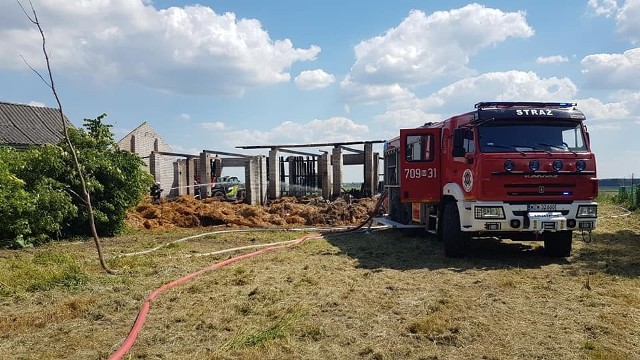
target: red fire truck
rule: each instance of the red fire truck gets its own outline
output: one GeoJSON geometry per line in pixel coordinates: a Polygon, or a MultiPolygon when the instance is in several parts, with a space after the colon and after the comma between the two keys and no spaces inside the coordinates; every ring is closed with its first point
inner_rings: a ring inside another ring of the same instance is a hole
{"type": "Polygon", "coordinates": [[[475,105],[475,110],[437,123],[429,123],[415,129],[400,129],[400,136],[385,143],[384,158],[385,162],[384,181],[388,192],[387,207],[391,223],[424,228],[444,241],[445,256],[458,257],[465,255],[467,242],[476,237],[495,237],[520,241],[529,240],[544,241],[545,252],[551,256],[565,257],[570,255],[573,231],[582,231],[590,236],[597,223],[597,205],[594,201],[598,193],[595,156],[590,150],[589,136],[583,122],[586,116],[571,103],[520,102],[482,102],[475,105]]]}

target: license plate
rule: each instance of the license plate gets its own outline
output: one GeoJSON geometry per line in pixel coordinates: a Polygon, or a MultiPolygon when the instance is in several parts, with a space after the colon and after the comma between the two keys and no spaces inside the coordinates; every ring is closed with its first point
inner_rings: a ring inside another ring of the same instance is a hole
{"type": "Polygon", "coordinates": [[[555,211],[556,209],[556,204],[528,204],[528,211],[555,211]]]}

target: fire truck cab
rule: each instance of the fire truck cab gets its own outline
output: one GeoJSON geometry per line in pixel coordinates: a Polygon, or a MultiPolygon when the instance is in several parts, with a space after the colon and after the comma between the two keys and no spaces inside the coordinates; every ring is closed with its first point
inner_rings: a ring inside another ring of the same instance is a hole
{"type": "Polygon", "coordinates": [[[428,123],[418,128],[400,130],[400,136],[386,142],[384,153],[384,183],[388,192],[387,205],[389,219],[397,223],[423,227],[444,241],[445,256],[457,257],[465,255],[467,242],[476,237],[495,237],[507,239],[544,241],[545,251],[549,256],[570,256],[573,230],[590,232],[596,228],[598,184],[595,155],[591,152],[584,114],[576,108],[576,103],[517,102],[482,102],[475,105],[475,110],[437,123],[428,123]]]}

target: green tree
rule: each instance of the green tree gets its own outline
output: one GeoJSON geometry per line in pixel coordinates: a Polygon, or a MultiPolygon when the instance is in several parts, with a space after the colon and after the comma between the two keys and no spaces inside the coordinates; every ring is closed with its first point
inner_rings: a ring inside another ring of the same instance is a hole
{"type": "MultiPolygon", "coordinates": [[[[88,217],[87,207],[82,196],[82,185],[66,141],[62,141],[57,145],[46,145],[19,151],[9,148],[0,148],[0,239],[9,240],[12,246],[26,245],[50,239],[78,235],[91,236],[91,229],[87,227],[88,217]]],[[[99,235],[113,235],[123,231],[125,224],[126,211],[140,202],[153,181],[151,176],[144,168],[144,164],[138,156],[118,148],[108,125],[102,123],[104,114],[94,119],[85,119],[84,128],[69,129],[69,135],[74,145],[92,198],[96,229],[99,235]]]]}
{"type": "Polygon", "coordinates": [[[2,230],[2,238],[10,240],[10,246],[25,246],[37,241],[44,241],[50,238],[59,237],[64,224],[77,215],[77,209],[73,204],[64,184],[52,177],[46,170],[56,170],[59,174],[66,170],[62,159],[60,149],[55,146],[45,146],[40,148],[33,148],[23,151],[17,151],[7,148],[0,149],[0,230],[2,230]]]}
{"type": "MultiPolygon", "coordinates": [[[[111,125],[106,125],[102,121],[107,115],[103,114],[94,119],[84,119],[84,128],[69,129],[69,136],[77,151],[80,164],[85,175],[88,190],[92,198],[96,229],[100,235],[115,235],[123,230],[127,210],[140,202],[153,181],[152,177],[144,168],[144,164],[138,156],[129,152],[119,149],[110,130],[111,125]]],[[[78,205],[79,215],[68,228],[69,233],[86,235],[88,230],[83,224],[87,223],[87,212],[81,200],[78,196],[74,201],[78,205]]],[[[81,186],[73,168],[69,167],[65,182],[69,184],[72,192],[80,194],[81,186]]],[[[66,148],[64,141],[60,146],[66,148]]]]}

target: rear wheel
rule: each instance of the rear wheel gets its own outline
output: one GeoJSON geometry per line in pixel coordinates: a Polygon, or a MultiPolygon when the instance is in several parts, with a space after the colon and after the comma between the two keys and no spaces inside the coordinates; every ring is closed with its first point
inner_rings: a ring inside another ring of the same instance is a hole
{"type": "Polygon", "coordinates": [[[572,231],[560,231],[558,232],[550,232],[544,234],[544,244],[545,252],[548,256],[557,257],[566,257],[570,255],[572,246],[572,231]]]}
{"type": "Polygon", "coordinates": [[[216,199],[220,200],[225,198],[225,196],[224,192],[220,191],[221,190],[217,190],[212,193],[212,197],[216,199]]]}
{"type": "Polygon", "coordinates": [[[246,195],[246,191],[242,189],[240,190],[238,190],[238,192],[236,196],[236,199],[242,201],[245,199],[246,195]]]}
{"type": "Polygon", "coordinates": [[[449,202],[444,206],[444,210],[442,218],[442,239],[444,243],[444,252],[446,257],[462,257],[465,253],[466,244],[469,238],[467,234],[461,231],[459,214],[456,202],[449,202]]]}

